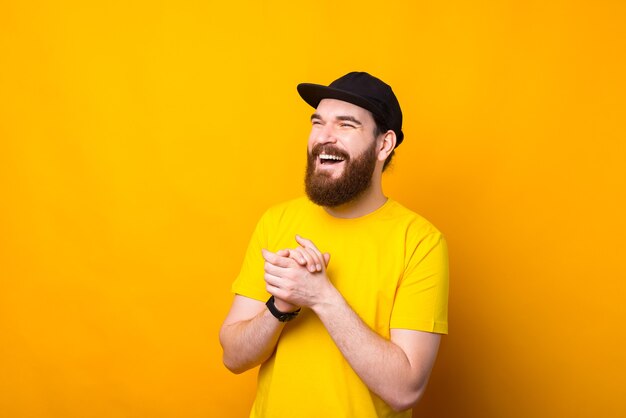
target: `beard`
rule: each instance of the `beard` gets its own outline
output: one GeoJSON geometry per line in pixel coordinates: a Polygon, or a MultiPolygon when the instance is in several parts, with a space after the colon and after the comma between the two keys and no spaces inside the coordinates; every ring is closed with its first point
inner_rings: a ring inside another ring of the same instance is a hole
{"type": "Polygon", "coordinates": [[[376,141],[373,141],[371,146],[359,156],[352,158],[344,152],[331,146],[316,145],[307,155],[307,163],[305,179],[305,191],[311,201],[318,205],[328,207],[335,207],[352,201],[359,197],[362,193],[370,187],[377,159],[376,146],[376,141]],[[344,168],[339,178],[333,178],[331,173],[323,172],[316,172],[315,167],[321,153],[328,153],[344,157],[344,168]]]}

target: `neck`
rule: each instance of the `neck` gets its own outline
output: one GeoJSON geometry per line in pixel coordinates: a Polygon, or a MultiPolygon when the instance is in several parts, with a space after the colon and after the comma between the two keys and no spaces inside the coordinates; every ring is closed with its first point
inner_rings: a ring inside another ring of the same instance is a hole
{"type": "Polygon", "coordinates": [[[372,180],[370,187],[354,200],[338,206],[332,207],[324,207],[327,213],[338,218],[357,218],[373,212],[385,204],[387,199],[382,190],[381,177],[375,175],[372,180]]]}

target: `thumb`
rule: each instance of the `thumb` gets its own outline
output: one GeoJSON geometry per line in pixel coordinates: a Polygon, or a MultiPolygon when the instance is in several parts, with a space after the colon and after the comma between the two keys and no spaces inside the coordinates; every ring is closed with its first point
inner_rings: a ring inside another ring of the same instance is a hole
{"type": "Polygon", "coordinates": [[[330,256],[331,257],[329,253],[324,253],[323,255],[325,266],[326,264],[326,268],[328,265],[330,260],[330,256]]]}

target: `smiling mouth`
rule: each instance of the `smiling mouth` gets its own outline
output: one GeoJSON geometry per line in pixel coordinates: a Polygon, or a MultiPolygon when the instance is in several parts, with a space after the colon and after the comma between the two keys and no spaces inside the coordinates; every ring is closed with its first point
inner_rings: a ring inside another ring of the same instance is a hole
{"type": "Polygon", "coordinates": [[[338,156],[329,154],[320,154],[319,157],[319,161],[321,165],[331,165],[340,163],[346,160],[342,157],[338,156]]]}

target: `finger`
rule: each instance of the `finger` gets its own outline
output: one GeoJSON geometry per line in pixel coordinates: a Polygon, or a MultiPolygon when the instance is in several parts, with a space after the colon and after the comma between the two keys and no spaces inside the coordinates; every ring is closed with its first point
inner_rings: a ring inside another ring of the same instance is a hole
{"type": "Polygon", "coordinates": [[[312,250],[316,253],[317,253],[321,261],[322,255],[315,245],[312,241],[302,237],[298,235],[296,235],[296,240],[300,245],[304,247],[312,250]]]}
{"type": "Polygon", "coordinates": [[[323,254],[325,266],[327,267],[329,263],[330,259],[330,257],[331,257],[329,253],[325,253],[323,254]]]}
{"type": "Polygon", "coordinates": [[[309,264],[315,267],[312,269],[310,268],[308,269],[312,272],[318,271],[322,271],[323,257],[310,248],[300,247],[298,248],[301,248],[302,252],[307,254],[312,260],[312,264],[309,264]]]}
{"type": "Polygon", "coordinates": [[[299,264],[303,266],[307,265],[307,261],[304,257],[301,252],[298,248],[297,248],[289,250],[289,253],[290,251],[289,257],[294,260],[299,264]]]}
{"type": "MultiPolygon", "coordinates": [[[[285,304],[286,303],[290,304],[290,302],[287,302],[287,297],[288,299],[289,294],[280,288],[269,285],[266,285],[266,291],[277,299],[283,300],[285,304]]],[[[296,305],[292,305],[294,306],[293,310],[297,309],[296,305]]],[[[289,311],[292,309],[286,309],[283,311],[289,311]]],[[[275,305],[277,304],[275,300],[275,305]]],[[[278,309],[282,311],[284,310],[280,309],[278,309]]]]}
{"type": "MultiPolygon", "coordinates": [[[[284,280],[279,277],[274,276],[270,274],[266,273],[264,276],[266,284],[265,287],[267,292],[274,296],[276,298],[283,300],[285,303],[290,304],[288,300],[290,293],[289,289],[284,280]]],[[[291,308],[283,310],[288,312],[291,308]]],[[[294,306],[293,311],[298,307],[294,306]]]]}
{"type": "Polygon", "coordinates": [[[269,262],[265,262],[264,265],[264,272],[272,275],[277,277],[281,277],[282,278],[287,277],[288,272],[290,271],[289,268],[282,267],[274,265],[269,262]]]}
{"type": "Polygon", "coordinates": [[[284,249],[276,252],[277,255],[281,257],[289,257],[290,255],[290,250],[288,249],[284,249]]]}
{"type": "Polygon", "coordinates": [[[264,260],[276,266],[282,267],[284,268],[293,266],[294,261],[287,257],[282,256],[262,248],[262,253],[264,260]]]}
{"type": "Polygon", "coordinates": [[[315,244],[310,240],[303,237],[297,234],[295,236],[296,241],[301,245],[308,248],[316,248],[315,244]]]}
{"type": "Polygon", "coordinates": [[[282,292],[280,288],[270,284],[266,282],[266,286],[265,287],[267,292],[272,295],[276,297],[278,297],[278,294],[281,294],[282,292]]]}
{"type": "Polygon", "coordinates": [[[302,237],[296,234],[296,240],[301,246],[305,248],[313,254],[314,254],[317,261],[316,264],[316,271],[322,271],[325,266],[324,258],[322,254],[313,243],[312,241],[302,237]]]}
{"type": "Polygon", "coordinates": [[[264,275],[264,279],[266,283],[266,286],[271,286],[278,289],[284,286],[284,281],[282,278],[267,272],[264,275]]]}
{"type": "Polygon", "coordinates": [[[314,272],[318,270],[317,266],[319,263],[315,254],[303,247],[299,247],[294,249],[305,262],[304,264],[310,272],[314,272]]]}

